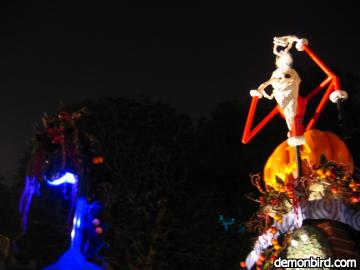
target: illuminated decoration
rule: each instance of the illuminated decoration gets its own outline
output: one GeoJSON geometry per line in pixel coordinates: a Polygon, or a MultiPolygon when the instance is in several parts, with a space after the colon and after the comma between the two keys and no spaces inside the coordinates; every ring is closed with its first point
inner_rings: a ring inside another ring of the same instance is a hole
{"type": "MultiPolygon", "coordinates": [[[[331,248],[324,234],[318,229],[312,226],[305,225],[292,233],[287,240],[288,242],[288,246],[286,250],[286,259],[295,259],[308,258],[311,256],[315,258],[325,259],[332,256],[331,248]]],[[[328,268],[322,268],[325,269],[330,269],[328,268]]]]}
{"type": "Polygon", "coordinates": [[[103,229],[101,227],[97,227],[95,230],[96,233],[98,234],[102,234],[103,233],[103,229]]]}
{"type": "Polygon", "coordinates": [[[223,215],[219,215],[219,217],[218,222],[223,226],[225,231],[228,231],[229,227],[235,223],[235,219],[233,218],[224,218],[223,215]]]}
{"type": "MultiPolygon", "coordinates": [[[[270,185],[267,190],[260,186],[260,177],[257,175],[253,176],[252,181],[254,185],[258,188],[261,194],[259,199],[257,200],[260,204],[260,208],[255,218],[247,223],[247,229],[261,233],[254,245],[253,250],[246,259],[246,265],[250,269],[267,250],[271,250],[271,256],[277,256],[281,251],[286,249],[288,245],[284,244],[280,245],[277,239],[282,234],[291,234],[295,230],[302,227],[303,221],[307,219],[317,220],[318,219],[326,219],[340,222],[348,225],[355,230],[360,230],[360,209],[351,207],[353,204],[359,202],[353,198],[358,198],[360,183],[354,179],[351,173],[345,165],[329,161],[322,157],[319,165],[310,168],[306,168],[308,175],[294,180],[296,192],[300,194],[299,203],[299,207],[300,211],[293,207],[292,202],[294,199],[287,190],[283,191],[275,191],[270,185]],[[314,190],[314,184],[317,188],[321,184],[322,190],[314,190]]],[[[293,242],[295,246],[297,242],[293,242]]]]}
{"type": "Polygon", "coordinates": [[[246,223],[248,231],[257,232],[259,235],[254,244],[253,249],[240,266],[251,270],[256,264],[256,269],[272,269],[274,260],[278,257],[287,254],[288,258],[302,258],[297,252],[305,256],[317,256],[322,258],[330,256],[329,248],[313,227],[303,226],[305,220],[325,219],[340,222],[348,225],[355,230],[360,231],[360,209],[352,206],[360,201],[360,182],[353,176],[354,166],[352,157],[344,142],[336,135],[328,131],[312,130],[315,124],[329,99],[340,107],[340,102],[347,100],[347,93],[341,90],[339,78],[313,53],[308,46],[307,40],[292,36],[274,37],[273,44],[273,52],[276,56],[276,69],[269,80],[262,84],[255,90],[250,91],[252,99],[242,139],[242,143],[248,143],[275,115],[280,114],[284,117],[288,128],[288,139],[278,146],[265,163],[263,178],[258,174],[250,176],[252,183],[260,192],[259,199],[252,199],[259,203],[260,207],[255,217],[246,223]],[[292,67],[293,60],[289,52],[294,44],[298,51],[305,51],[327,76],[322,82],[304,98],[298,93],[301,79],[297,73],[292,67]],[[258,100],[263,97],[270,99],[275,98],[277,104],[274,109],[253,128],[252,127],[258,100]],[[308,101],[322,90],[326,90],[309,121],[304,127],[304,117],[308,101]],[[269,95],[266,90],[272,86],[272,91],[269,95]]]}
{"type": "Polygon", "coordinates": [[[69,184],[73,184],[77,183],[77,176],[69,172],[66,172],[64,175],[57,179],[53,180],[47,180],[47,182],[49,185],[56,186],[68,183],[69,184]]]}
{"type": "MultiPolygon", "coordinates": [[[[321,156],[324,156],[327,160],[331,160],[342,164],[346,164],[348,172],[353,172],[353,161],[352,156],[346,145],[339,137],[332,133],[327,131],[313,130],[309,130],[304,133],[306,144],[300,146],[301,159],[304,167],[306,165],[311,166],[319,164],[321,156]]],[[[286,183],[291,183],[296,176],[296,157],[295,148],[288,145],[286,140],[275,149],[266,162],[264,169],[264,180],[266,185],[271,187],[278,191],[285,191],[285,187],[278,180],[279,178],[286,183]]],[[[303,168],[303,173],[306,177],[310,172],[303,168]]]]}
{"type": "Polygon", "coordinates": [[[241,262],[240,263],[240,267],[245,268],[246,267],[246,263],[247,262],[243,261],[241,262]]]}
{"type": "Polygon", "coordinates": [[[85,198],[81,197],[77,199],[75,212],[74,216],[72,229],[71,234],[71,248],[77,249],[77,250],[81,251],[82,246],[83,242],[83,229],[85,221],[85,216],[87,212],[88,208],[87,202],[85,198]]]}
{"type": "Polygon", "coordinates": [[[94,270],[100,270],[101,268],[95,264],[89,263],[83,255],[84,251],[83,244],[84,246],[84,232],[86,229],[86,220],[88,216],[89,207],[86,199],[80,196],[77,200],[72,229],[71,234],[71,246],[69,250],[64,253],[58,261],[53,265],[46,267],[44,270],[94,270]]]}
{"type": "Polygon", "coordinates": [[[102,268],[92,263],[89,263],[81,253],[77,249],[71,248],[63,254],[59,260],[54,264],[43,269],[44,270],[101,270],[102,268]]]}
{"type": "Polygon", "coordinates": [[[104,161],[104,157],[100,156],[97,156],[92,158],[92,163],[97,165],[98,164],[102,164],[104,161]]]}
{"type": "Polygon", "coordinates": [[[92,224],[95,226],[99,226],[100,224],[100,220],[96,218],[92,221],[92,224]]]}
{"type": "Polygon", "coordinates": [[[55,115],[46,115],[43,119],[43,127],[37,134],[32,157],[29,162],[25,184],[20,200],[19,207],[22,223],[22,233],[26,233],[27,225],[27,218],[33,195],[39,195],[39,187],[46,183],[47,187],[61,188],[64,194],[64,199],[69,201],[69,220],[72,220],[72,227],[70,234],[70,246],[55,264],[44,268],[48,270],[98,270],[102,268],[86,261],[90,259],[101,261],[100,251],[107,246],[103,235],[106,231],[105,223],[100,220],[100,213],[103,209],[102,203],[98,201],[96,194],[88,201],[88,193],[96,190],[96,180],[86,182],[86,173],[90,171],[83,165],[101,164],[104,160],[96,147],[94,136],[90,134],[81,132],[78,128],[77,123],[86,112],[85,108],[73,113],[62,111],[55,115]],[[97,225],[93,224],[94,219],[98,221],[97,225]],[[92,163],[94,155],[97,161],[92,163]],[[61,172],[61,177],[54,179],[61,172]]]}
{"type": "Polygon", "coordinates": [[[99,219],[103,209],[103,205],[97,201],[95,201],[88,205],[87,215],[86,216],[84,229],[85,231],[84,235],[86,236],[83,241],[83,254],[88,258],[95,258],[102,259],[100,252],[108,247],[104,239],[104,235],[107,230],[107,224],[103,221],[99,219]]]}
{"type": "Polygon", "coordinates": [[[281,114],[286,120],[289,131],[289,136],[288,143],[293,146],[304,144],[303,134],[305,130],[309,130],[313,128],[330,97],[332,102],[339,103],[347,98],[346,92],[341,90],[339,79],[322,61],[309,47],[306,39],[300,39],[295,36],[274,37],[274,47],[273,51],[277,58],[276,64],[277,68],[272,75],[271,79],[259,86],[258,90],[251,90],[250,93],[252,99],[242,139],[242,142],[246,144],[277,114],[281,114]],[[297,51],[305,51],[327,76],[322,82],[305,97],[302,97],[298,94],[299,90],[300,79],[295,70],[291,68],[292,62],[292,58],[289,52],[295,42],[297,51]],[[269,99],[275,98],[278,103],[270,113],[264,118],[252,129],[253,122],[258,101],[263,96],[269,99]],[[305,128],[302,124],[308,101],[326,87],[326,90],[312,117],[305,128]],[[269,96],[265,90],[270,84],[273,88],[273,93],[269,96]],[[283,50],[277,50],[281,46],[283,50]]]}
{"type": "Polygon", "coordinates": [[[27,229],[27,226],[28,214],[31,203],[33,196],[37,190],[38,188],[38,183],[35,178],[35,177],[31,176],[27,176],[25,181],[25,185],[22,193],[21,196],[19,204],[19,211],[21,218],[21,226],[24,233],[27,229]]]}
{"type": "MultiPolygon", "coordinates": [[[[86,112],[85,108],[72,113],[63,111],[55,115],[45,115],[42,120],[43,126],[38,132],[36,136],[36,142],[33,146],[32,151],[33,155],[30,159],[27,168],[25,185],[19,203],[19,211],[21,215],[22,227],[22,233],[25,234],[27,227],[27,217],[33,195],[37,194],[40,186],[44,179],[44,177],[50,179],[59,172],[63,172],[67,170],[71,167],[72,171],[77,174],[81,171],[80,162],[80,157],[77,151],[80,147],[79,131],[76,124],[86,112]]],[[[76,186],[75,183],[71,198],[74,200],[76,197],[76,186]]]]}

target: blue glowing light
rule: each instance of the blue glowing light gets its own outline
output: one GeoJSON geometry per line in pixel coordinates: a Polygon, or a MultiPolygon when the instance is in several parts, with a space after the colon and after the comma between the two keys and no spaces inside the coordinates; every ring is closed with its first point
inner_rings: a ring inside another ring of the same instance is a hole
{"type": "Polygon", "coordinates": [[[75,229],[73,226],[71,233],[71,240],[72,242],[75,236],[75,229]]]}
{"type": "Polygon", "coordinates": [[[74,217],[72,230],[71,233],[71,247],[78,250],[81,250],[82,243],[83,239],[83,222],[86,214],[88,210],[88,206],[86,198],[80,197],[77,199],[74,217]]]}
{"type": "Polygon", "coordinates": [[[235,219],[233,218],[224,218],[223,215],[219,215],[219,217],[218,222],[224,227],[224,231],[228,231],[229,227],[235,223],[235,219]]]}
{"type": "Polygon", "coordinates": [[[32,199],[33,196],[36,192],[38,188],[38,182],[37,182],[35,177],[33,176],[26,176],[26,180],[24,189],[21,196],[19,204],[19,211],[21,215],[21,219],[22,223],[21,222],[22,228],[22,232],[25,233],[27,229],[27,224],[28,214],[32,199]]]}
{"type": "Polygon", "coordinates": [[[56,263],[45,268],[42,270],[101,270],[102,268],[92,263],[88,262],[84,256],[77,249],[71,248],[65,252],[59,259],[56,263]]]}
{"type": "Polygon", "coordinates": [[[78,228],[80,228],[81,224],[81,219],[78,219],[76,222],[77,229],[78,228]]]}
{"type": "Polygon", "coordinates": [[[52,181],[48,180],[47,181],[48,184],[53,186],[57,186],[65,183],[74,184],[77,182],[77,176],[71,173],[67,172],[61,177],[52,181]]]}

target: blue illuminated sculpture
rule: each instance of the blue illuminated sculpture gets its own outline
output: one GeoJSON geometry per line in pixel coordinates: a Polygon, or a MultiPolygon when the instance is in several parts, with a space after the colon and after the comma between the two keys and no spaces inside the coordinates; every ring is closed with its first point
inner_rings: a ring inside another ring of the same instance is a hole
{"type": "Polygon", "coordinates": [[[83,153],[79,153],[79,149],[86,149],[84,141],[91,145],[91,140],[79,132],[77,128],[76,121],[80,119],[84,112],[83,110],[75,113],[62,112],[54,116],[47,116],[43,118],[44,129],[37,136],[37,143],[34,150],[34,154],[29,163],[24,189],[20,199],[19,209],[22,221],[22,230],[24,235],[27,229],[27,218],[33,195],[39,194],[40,187],[43,182],[47,184],[47,189],[53,189],[62,188],[64,191],[65,199],[70,199],[71,204],[69,212],[72,217],[72,227],[70,235],[70,247],[63,254],[56,263],[43,269],[46,270],[99,270],[102,268],[86,260],[97,256],[100,250],[106,245],[103,240],[103,226],[98,217],[101,203],[97,201],[88,202],[87,198],[88,184],[85,180],[83,165],[92,158],[83,153]],[[70,191],[70,196],[67,196],[67,191],[70,191]],[[97,246],[91,247],[94,242],[97,246]],[[54,176],[61,175],[54,179],[54,176]]]}
{"type": "Polygon", "coordinates": [[[80,196],[77,200],[73,222],[71,234],[71,244],[69,250],[66,251],[55,264],[47,267],[43,270],[100,270],[101,268],[94,264],[88,262],[82,253],[83,239],[84,228],[85,220],[88,209],[88,205],[86,199],[80,196]]]}
{"type": "Polygon", "coordinates": [[[50,185],[57,186],[63,184],[69,183],[70,184],[76,184],[77,180],[77,176],[69,172],[66,172],[64,175],[57,179],[53,180],[54,181],[47,180],[47,183],[50,185]]]}
{"type": "MultiPolygon", "coordinates": [[[[94,264],[88,262],[82,253],[83,249],[84,229],[85,224],[88,210],[88,205],[87,201],[83,196],[79,196],[76,201],[76,205],[73,222],[71,233],[71,242],[70,249],[65,252],[56,263],[52,265],[45,268],[44,270],[100,270],[101,268],[94,264]]],[[[50,182],[47,182],[53,186],[55,181],[55,185],[59,185],[68,183],[78,185],[77,177],[71,173],[67,173],[60,178],[50,182]]]]}
{"type": "Polygon", "coordinates": [[[69,250],[64,253],[58,261],[54,264],[43,269],[46,270],[99,270],[102,269],[98,266],[94,264],[88,262],[82,254],[78,250],[74,248],[70,248],[69,250]]]}

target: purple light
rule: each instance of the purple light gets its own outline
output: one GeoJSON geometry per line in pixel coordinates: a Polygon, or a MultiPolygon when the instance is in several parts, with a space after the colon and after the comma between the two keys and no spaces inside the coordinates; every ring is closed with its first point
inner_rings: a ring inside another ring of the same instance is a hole
{"type": "Polygon", "coordinates": [[[67,183],[71,184],[75,184],[77,181],[77,176],[71,173],[67,172],[61,177],[52,181],[48,180],[47,181],[48,184],[54,186],[56,186],[67,183]]]}
{"type": "Polygon", "coordinates": [[[19,211],[21,216],[22,226],[22,230],[24,234],[27,228],[27,221],[29,209],[31,204],[32,198],[34,194],[37,190],[38,184],[34,176],[26,176],[26,179],[25,186],[22,193],[19,204],[19,211]]]}

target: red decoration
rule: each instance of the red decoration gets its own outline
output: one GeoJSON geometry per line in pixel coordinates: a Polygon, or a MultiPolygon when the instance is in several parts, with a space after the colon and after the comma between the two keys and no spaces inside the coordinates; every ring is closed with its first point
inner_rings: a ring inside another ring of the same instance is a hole
{"type": "Polygon", "coordinates": [[[104,158],[101,156],[96,156],[98,157],[93,157],[92,159],[92,163],[96,165],[98,164],[102,164],[104,162],[104,158]]]}
{"type": "Polygon", "coordinates": [[[64,121],[71,121],[73,118],[73,114],[68,112],[60,112],[58,115],[59,119],[60,119],[64,121]]]}
{"type": "MultiPolygon", "coordinates": [[[[348,168],[349,172],[353,172],[353,160],[350,152],[344,141],[334,134],[327,131],[311,130],[304,133],[306,144],[300,147],[303,173],[306,176],[313,172],[308,170],[307,171],[305,164],[314,165],[320,165],[322,155],[328,160],[334,161],[340,164],[345,164],[348,168]]],[[[264,180],[267,186],[270,186],[276,190],[282,192],[286,191],[290,192],[293,188],[292,184],[294,179],[294,174],[296,167],[294,163],[295,157],[295,151],[294,147],[289,147],[287,140],[278,145],[270,156],[267,161],[264,168],[264,180]],[[278,181],[279,178],[286,184],[285,189],[287,190],[283,190],[283,184],[278,181]]],[[[322,179],[335,176],[335,171],[328,168],[319,168],[315,171],[322,179]]]]}
{"type": "Polygon", "coordinates": [[[103,232],[103,231],[102,227],[97,227],[95,230],[96,233],[98,234],[102,234],[103,232]]]}
{"type": "Polygon", "coordinates": [[[270,230],[271,233],[274,234],[279,230],[275,227],[271,227],[270,230]]]}
{"type": "MultiPolygon", "coordinates": [[[[325,106],[329,99],[330,94],[334,91],[341,89],[339,79],[305,43],[303,46],[304,50],[310,57],[323,71],[327,76],[322,82],[305,97],[299,96],[298,101],[297,124],[298,126],[296,130],[298,131],[296,136],[301,136],[303,132],[309,130],[313,128],[315,123],[318,119],[325,106]],[[317,107],[313,116],[308,123],[305,129],[303,128],[302,119],[305,112],[308,101],[325,88],[327,88],[320,102],[317,107]]],[[[258,101],[258,97],[254,96],[251,103],[242,138],[242,142],[245,144],[249,142],[274,116],[278,114],[283,114],[280,108],[277,104],[270,113],[259,123],[253,128],[252,127],[256,109],[258,101]]]]}
{"type": "Polygon", "coordinates": [[[272,205],[275,206],[281,203],[280,202],[278,199],[272,199],[271,202],[272,205]]]}

